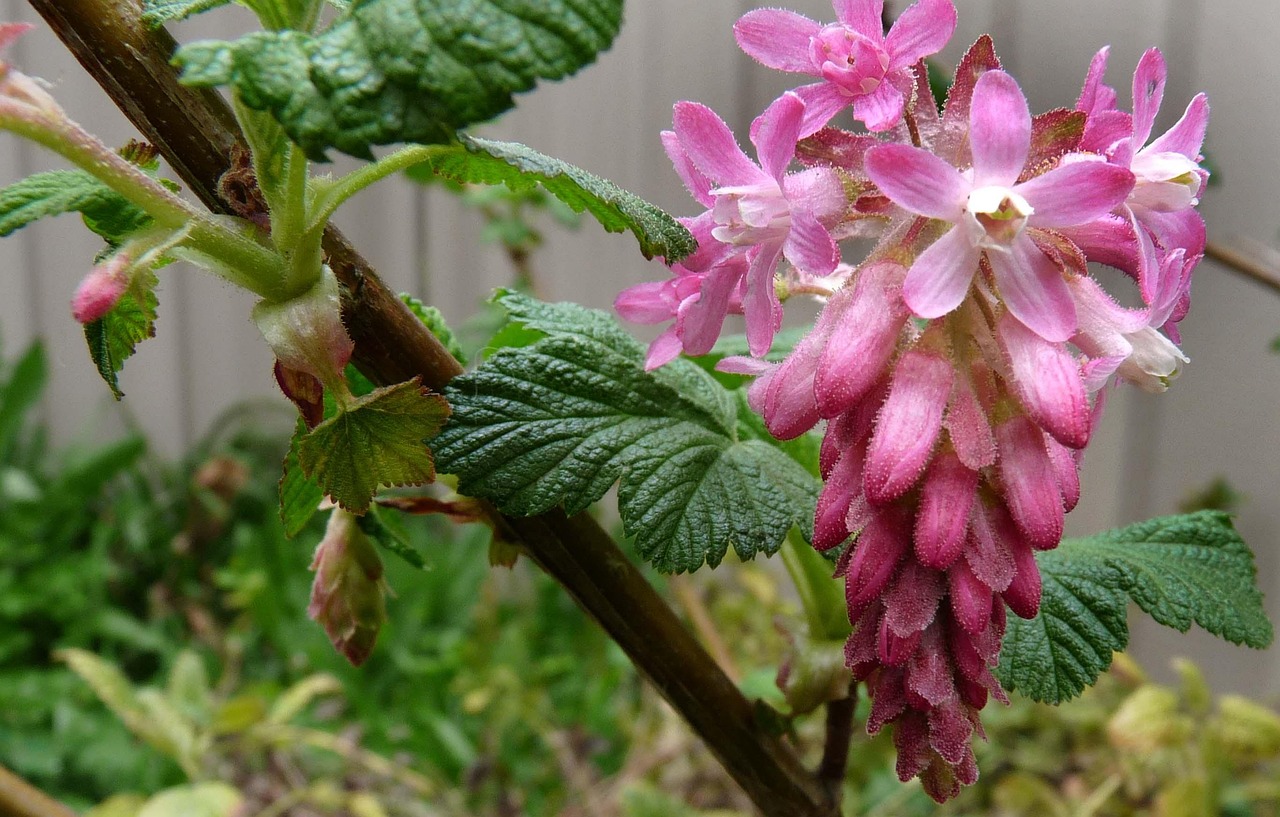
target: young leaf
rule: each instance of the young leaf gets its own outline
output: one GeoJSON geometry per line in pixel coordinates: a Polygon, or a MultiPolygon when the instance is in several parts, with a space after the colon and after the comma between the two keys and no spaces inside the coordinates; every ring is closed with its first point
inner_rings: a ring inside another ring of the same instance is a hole
{"type": "Polygon", "coordinates": [[[232,0],[142,0],[143,13],[141,18],[145,24],[153,28],[160,27],[167,23],[181,20],[193,15],[225,5],[232,0]]]}
{"type": "Polygon", "coordinates": [[[1262,649],[1271,643],[1274,633],[1263,608],[1252,553],[1236,532],[1227,513],[1204,511],[1188,515],[1164,517],[1084,539],[1064,541],[1057,550],[1036,554],[1044,585],[1040,613],[1031,621],[1011,617],[998,672],[1001,683],[1038,701],[1061,702],[1078,694],[1109,666],[1112,653],[1128,644],[1126,609],[1130,599],[1160,623],[1186,633],[1193,623],[1233,643],[1262,649]]]}
{"type": "Polygon", "coordinates": [[[427,568],[426,560],[409,542],[402,531],[387,523],[378,512],[376,508],[371,508],[368,513],[357,519],[357,524],[361,531],[380,546],[394,554],[413,567],[422,570],[427,568]]]}
{"type": "Polygon", "coordinates": [[[575,166],[540,153],[522,144],[496,141],[462,135],[456,150],[442,151],[428,162],[411,169],[410,175],[433,173],[459,183],[496,185],[502,183],[518,193],[540,186],[577,213],[588,212],[609,232],[631,231],[639,241],[644,257],[662,256],[669,261],[676,261],[696,250],[696,243],[689,232],[664,211],[607,181],[575,166]]]}
{"type": "Polygon", "coordinates": [[[376,390],[355,400],[354,405],[318,425],[303,438],[297,449],[303,472],[313,480],[340,506],[351,513],[362,514],[367,510],[378,487],[421,484],[435,479],[432,456],[424,441],[437,433],[450,411],[443,398],[427,390],[416,380],[376,390]]]}
{"type": "Polygon", "coordinates": [[[731,544],[742,559],[776,551],[790,527],[811,522],[818,483],[800,464],[769,443],[743,436],[735,397],[688,361],[676,361],[652,372],[643,371],[645,349],[604,313],[568,304],[547,305],[510,292],[499,296],[514,321],[545,336],[530,345],[498,351],[473,373],[457,378],[447,393],[455,411],[451,422],[433,444],[442,470],[458,474],[462,493],[494,500],[505,513],[537,514],[561,505],[568,514],[584,510],[618,481],[619,506],[626,533],[635,538],[639,553],[663,571],[682,572],[720,563],[731,544]]]}
{"type": "Polygon", "coordinates": [[[307,433],[306,423],[299,417],[283,466],[283,474],[279,484],[280,517],[286,536],[292,538],[302,531],[316,512],[324,496],[324,491],[318,484],[303,473],[298,456],[299,445],[307,433]]]}
{"type": "Polygon", "coordinates": [[[158,304],[154,289],[158,281],[153,271],[137,273],[130,288],[104,317],[85,324],[84,331],[90,355],[99,373],[111,389],[117,400],[125,396],[119,387],[118,376],[126,359],[134,353],[139,342],[154,336],[158,304]]]}
{"type": "Polygon", "coordinates": [[[152,218],[87,172],[78,169],[35,174],[0,190],[0,237],[7,236],[41,218],[79,211],[91,229],[115,246],[126,236],[149,225],[152,218]]]}
{"type": "Polygon", "coordinates": [[[250,109],[270,111],[313,160],[323,161],[329,147],[368,159],[371,146],[396,142],[447,143],[461,127],[490,119],[514,105],[512,94],[532,89],[537,81],[563,78],[588,64],[614,40],[621,22],[622,0],[469,0],[355,0],[348,11],[324,32],[315,36],[293,31],[253,33],[234,42],[202,41],[180,48],[175,59],[187,84],[206,87],[230,85],[250,109]]]}
{"type": "Polygon", "coordinates": [[[433,306],[425,305],[418,299],[406,293],[401,293],[400,298],[413,313],[459,363],[465,366],[467,361],[465,354],[454,332],[448,325],[439,309],[433,306]]]}

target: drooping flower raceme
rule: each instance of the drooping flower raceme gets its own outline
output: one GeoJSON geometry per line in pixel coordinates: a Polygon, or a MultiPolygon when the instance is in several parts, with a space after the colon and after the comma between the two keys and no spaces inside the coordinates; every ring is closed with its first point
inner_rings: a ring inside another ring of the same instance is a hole
{"type": "Polygon", "coordinates": [[[1163,90],[1164,60],[1150,51],[1134,76],[1135,112],[1116,111],[1116,94],[1102,83],[1106,50],[1093,60],[1077,109],[1032,116],[1016,80],[1003,71],[987,37],[964,56],[942,115],[938,115],[916,60],[941,48],[956,24],[951,3],[920,0],[885,36],[879,26],[879,1],[836,0],[837,25],[824,28],[788,11],[751,11],[735,28],[743,48],[769,66],[823,77],[824,82],[784,95],[752,128],[761,167],[741,154],[724,124],[702,106],[681,102],[664,144],[686,184],[707,212],[687,222],[701,245],[668,282],[635,286],[617,300],[622,315],[645,322],[675,321],[651,349],[649,365],[710,349],[728,313],[743,311],[752,354],[762,358],[777,328],[776,295],[817,294],[825,304],[813,328],[779,364],[745,358],[725,360],[721,367],[756,376],[747,396],[774,436],[788,440],[822,426],[820,468],[824,483],[815,512],[813,546],[838,556],[853,633],[846,645],[846,664],[871,695],[868,731],[892,728],[902,779],[918,776],[934,799],[945,800],[978,777],[971,741],[988,698],[1005,699],[994,672],[1009,612],[1028,619],[1038,613],[1041,586],[1033,552],[1058,546],[1067,514],[1080,499],[1079,463],[1102,408],[1101,390],[1114,379],[1161,391],[1187,360],[1169,335],[1185,310],[1192,272],[1204,249],[1203,227],[1193,208],[1206,177],[1198,162],[1208,105],[1198,96],[1171,132],[1146,145],[1163,90]],[[1088,273],[1091,261],[1116,267],[1132,275],[1143,306],[1124,308],[1088,273]],[[837,265],[831,236],[878,239],[861,265],[837,265]],[[872,135],[821,127],[849,101],[872,135]],[[807,169],[788,173],[796,159],[807,169]]]}

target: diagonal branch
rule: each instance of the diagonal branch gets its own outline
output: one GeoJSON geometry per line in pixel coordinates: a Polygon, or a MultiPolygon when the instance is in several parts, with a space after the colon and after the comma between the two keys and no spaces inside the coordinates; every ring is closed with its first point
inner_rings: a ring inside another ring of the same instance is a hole
{"type": "Polygon", "coordinates": [[[74,812],[24,781],[0,765],[0,815],[7,817],[75,817],[74,812]]]}
{"type": "MultiPolygon", "coordinates": [[[[804,769],[791,751],[757,724],[752,704],[742,695],[606,533],[591,518],[554,512],[531,518],[506,518],[487,506],[504,536],[521,544],[532,559],[561,584],[609,634],[703,740],[764,814],[791,817],[833,817],[838,809],[821,784],[804,769]]],[[[217,195],[218,181],[230,165],[232,147],[243,143],[230,112],[217,93],[180,86],[168,62],[176,43],[164,31],[149,32],[140,21],[137,2],[114,0],[29,0],[34,7],[92,75],[202,201],[217,211],[228,209],[217,195]]],[[[373,270],[337,230],[329,227],[323,240],[327,259],[344,288],[344,320],[355,343],[354,364],[375,383],[392,384],[416,377],[438,392],[461,370],[456,361],[379,279],[373,270]]]]}

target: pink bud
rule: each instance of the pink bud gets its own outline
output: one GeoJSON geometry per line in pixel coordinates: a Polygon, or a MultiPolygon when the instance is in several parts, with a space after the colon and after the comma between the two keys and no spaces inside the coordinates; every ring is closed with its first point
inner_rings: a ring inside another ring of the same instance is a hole
{"type": "Polygon", "coordinates": [[[966,757],[971,757],[972,753],[970,742],[974,730],[969,710],[957,700],[931,710],[928,714],[930,745],[943,759],[953,766],[963,763],[966,757]]]}
{"type": "Polygon", "coordinates": [[[872,691],[872,707],[867,720],[867,730],[869,734],[877,734],[885,724],[890,722],[907,710],[906,691],[904,685],[904,671],[897,668],[884,669],[876,676],[872,691]]]}
{"type": "Polygon", "coordinates": [[[111,311],[128,289],[131,282],[131,269],[132,259],[123,252],[117,252],[93,268],[80,284],[72,300],[72,314],[78,322],[85,324],[101,319],[111,311]]]}
{"type": "Polygon", "coordinates": [[[964,547],[970,512],[978,485],[978,473],[966,467],[952,451],[938,455],[928,469],[922,489],[915,530],[915,554],[924,565],[944,570],[958,558],[964,547]]]}
{"type": "Polygon", "coordinates": [[[943,628],[935,624],[926,631],[920,647],[908,662],[906,680],[908,693],[919,697],[926,706],[916,707],[921,709],[939,705],[955,697],[957,692],[954,679],[954,674],[942,636],[943,628]]]}
{"type": "Polygon", "coordinates": [[[821,551],[829,550],[847,539],[850,531],[846,524],[846,517],[855,495],[861,491],[862,475],[865,447],[857,446],[843,452],[828,475],[818,500],[815,516],[813,547],[821,551]]]}
{"type": "Polygon", "coordinates": [[[846,585],[846,601],[851,614],[877,598],[888,584],[909,546],[910,532],[905,514],[899,508],[887,508],[878,513],[861,533],[852,550],[852,557],[845,571],[846,585]]]}
{"type": "Polygon", "coordinates": [[[951,387],[953,370],[949,361],[936,353],[914,350],[903,355],[896,366],[888,398],[881,410],[869,448],[864,481],[868,500],[881,505],[901,496],[915,484],[930,456],[940,433],[943,413],[951,387]]]}
{"type": "Polygon", "coordinates": [[[915,632],[906,636],[900,636],[894,633],[888,625],[887,620],[882,620],[878,640],[878,657],[881,663],[887,666],[894,667],[904,665],[916,651],[923,636],[923,632],[915,632]]]}
{"type": "Polygon", "coordinates": [[[1000,318],[997,332],[1009,357],[1015,387],[1019,397],[1032,418],[1064,445],[1078,449],[1084,448],[1088,441],[1091,429],[1091,410],[1085,391],[1080,366],[1064,344],[1048,342],[1009,313],[1000,318]]]}
{"type": "Polygon", "coordinates": [[[1079,501],[1081,493],[1078,456],[1082,454],[1081,450],[1071,451],[1047,433],[1044,437],[1047,451],[1051,461],[1063,499],[1064,511],[1068,513],[1073,510],[1079,501]]]}
{"type": "Polygon", "coordinates": [[[919,712],[908,712],[896,722],[894,730],[894,743],[897,750],[896,773],[901,781],[906,782],[925,771],[935,756],[929,745],[929,729],[926,716],[919,712]]]}
{"type": "Polygon", "coordinates": [[[964,553],[965,559],[976,577],[995,593],[1002,592],[1012,580],[1015,570],[1015,565],[1012,553],[1012,542],[1022,537],[1004,509],[998,505],[991,507],[979,505],[971,514],[971,528],[964,553]]]}
{"type": "Polygon", "coordinates": [[[975,472],[995,463],[997,455],[995,443],[990,424],[981,403],[968,378],[958,377],[955,382],[944,423],[959,460],[975,472]]]}
{"type": "Polygon", "coordinates": [[[1013,550],[1016,567],[1016,573],[1013,581],[1003,594],[1003,600],[1015,614],[1024,619],[1033,619],[1038,612],[1042,588],[1042,580],[1031,547],[1021,543],[1015,543],[1013,550]]]}
{"type": "Polygon", "coordinates": [[[968,563],[962,560],[953,565],[948,573],[951,606],[955,620],[968,633],[979,633],[985,628],[990,620],[993,601],[993,591],[974,574],[968,563]]]}
{"type": "Polygon", "coordinates": [[[904,638],[923,631],[931,624],[946,588],[945,575],[939,571],[926,567],[911,559],[907,559],[884,596],[885,612],[884,620],[890,630],[896,635],[904,638]]]}
{"type": "Polygon", "coordinates": [[[997,428],[997,437],[1000,453],[999,469],[1004,497],[1015,522],[1032,546],[1039,549],[1055,548],[1063,536],[1064,510],[1056,474],[1044,444],[1043,436],[1035,424],[1026,416],[1017,416],[1006,421],[997,428]]]}
{"type": "Polygon", "coordinates": [[[833,295],[826,308],[835,318],[834,326],[823,350],[815,381],[815,392],[822,417],[833,417],[852,408],[879,379],[894,352],[899,335],[909,315],[901,295],[901,288],[906,269],[897,264],[883,262],[870,265],[862,270],[853,289],[846,288],[833,295]]]}

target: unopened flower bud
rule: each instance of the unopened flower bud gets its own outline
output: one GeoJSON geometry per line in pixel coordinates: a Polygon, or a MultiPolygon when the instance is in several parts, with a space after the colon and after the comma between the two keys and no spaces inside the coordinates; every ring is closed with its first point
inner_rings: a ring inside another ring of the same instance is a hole
{"type": "Polygon", "coordinates": [[[370,539],[359,527],[356,516],[335,507],[332,513],[323,539],[317,548],[311,567],[315,574],[307,615],[323,626],[335,648],[354,665],[359,666],[369,657],[386,617],[385,600],[386,584],[383,578],[383,564],[370,539]]]}
{"type": "Polygon", "coordinates": [[[310,374],[328,386],[339,379],[353,352],[354,345],[341,321],[338,283],[331,270],[325,266],[317,283],[306,293],[285,302],[260,302],[253,308],[252,317],[281,364],[289,369],[310,374]]]}
{"type": "Polygon", "coordinates": [[[91,271],[82,281],[72,299],[72,314],[79,323],[86,324],[101,319],[111,311],[128,289],[131,282],[131,274],[132,260],[125,251],[121,251],[114,254],[96,266],[91,271]]]}

